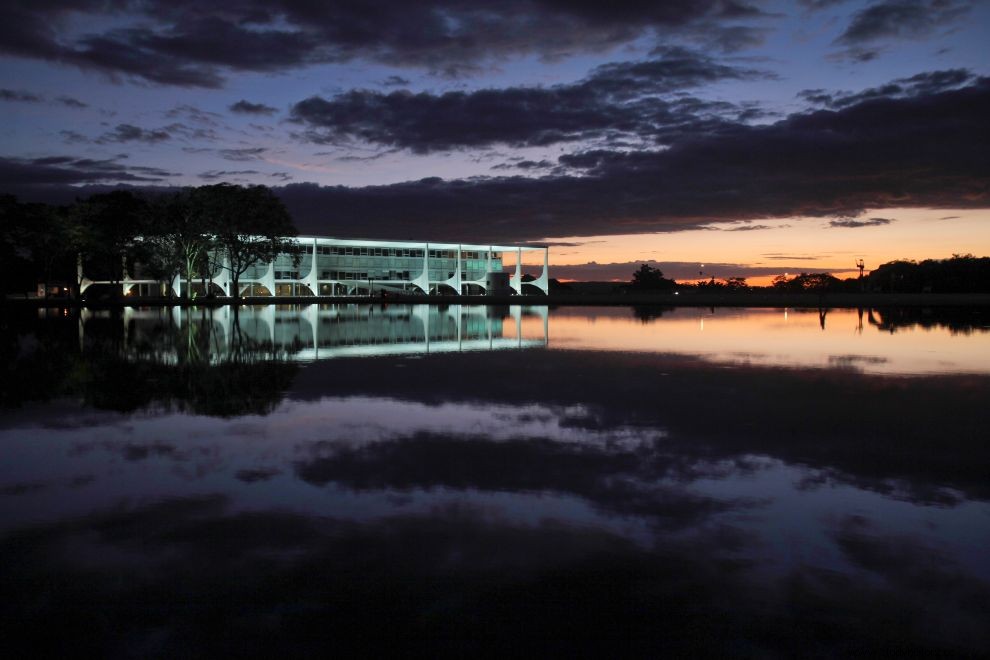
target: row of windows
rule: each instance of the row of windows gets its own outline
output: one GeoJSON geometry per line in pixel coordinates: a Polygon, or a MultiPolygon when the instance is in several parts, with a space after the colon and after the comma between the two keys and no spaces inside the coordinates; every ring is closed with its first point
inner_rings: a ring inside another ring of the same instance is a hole
{"type": "Polygon", "coordinates": [[[317,253],[323,255],[346,255],[367,256],[390,257],[423,257],[423,250],[417,249],[376,248],[349,246],[317,246],[317,253]]]}
{"type": "MultiPolygon", "coordinates": [[[[328,270],[320,272],[320,279],[325,280],[365,280],[369,279],[369,273],[365,272],[353,272],[328,270]]],[[[378,273],[371,273],[372,279],[399,280],[410,280],[410,271],[393,271],[381,271],[378,273]]]]}
{"type": "MultiPolygon", "coordinates": [[[[329,270],[322,270],[319,279],[324,280],[366,280],[370,277],[374,279],[410,281],[412,272],[408,270],[399,271],[395,270],[374,272],[372,273],[364,272],[329,270]]],[[[300,279],[299,271],[275,271],[274,276],[275,280],[296,280],[300,279]]],[[[446,280],[454,277],[454,272],[431,270],[429,276],[431,280],[446,280]]],[[[462,280],[481,280],[485,275],[484,271],[463,271],[462,280]]]]}
{"type": "MultiPolygon", "coordinates": [[[[320,271],[320,280],[369,280],[369,272],[360,272],[329,270],[320,271]]],[[[407,270],[401,271],[392,270],[371,273],[372,278],[377,279],[409,281],[411,277],[411,271],[407,270]]],[[[296,271],[275,271],[274,276],[275,280],[300,280],[300,273],[296,271]]],[[[430,279],[435,280],[448,279],[453,278],[454,273],[450,271],[442,271],[430,270],[430,279]]],[[[485,276],[483,271],[465,271],[462,275],[463,279],[469,280],[474,279],[480,279],[485,276]]]]}
{"type": "MultiPolygon", "coordinates": [[[[425,250],[402,248],[380,248],[349,246],[317,246],[317,253],[323,255],[371,256],[382,257],[407,257],[422,258],[425,250]]],[[[435,259],[440,258],[457,259],[457,250],[429,250],[429,257],[435,259]]],[[[461,259],[487,259],[488,252],[470,251],[461,251],[461,259]]],[[[298,246],[293,252],[305,253],[309,250],[303,246],[298,246]]],[[[497,252],[491,252],[491,259],[501,259],[501,254],[497,252]]]]}
{"type": "MultiPolygon", "coordinates": [[[[457,259],[457,250],[429,250],[429,257],[436,259],[457,259]]],[[[488,252],[468,251],[461,251],[461,259],[487,259],[488,252]]],[[[501,258],[501,254],[497,252],[491,252],[491,259],[497,259],[501,258]]]]}

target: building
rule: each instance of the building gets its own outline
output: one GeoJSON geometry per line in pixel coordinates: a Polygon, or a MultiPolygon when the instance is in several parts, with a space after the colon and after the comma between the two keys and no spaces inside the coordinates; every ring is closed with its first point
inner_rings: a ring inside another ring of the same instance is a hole
{"type": "MultiPolygon", "coordinates": [[[[508,291],[520,295],[528,293],[548,293],[548,246],[514,246],[343,239],[320,237],[297,237],[297,254],[282,254],[272,262],[255,264],[239,277],[240,295],[264,297],[374,295],[382,291],[430,294],[497,295],[508,291]],[[539,275],[524,281],[523,263],[524,253],[541,253],[542,267],[539,275]],[[506,273],[506,261],[514,261],[506,273]]],[[[207,291],[199,280],[188,284],[177,274],[170,283],[173,294],[179,295],[190,286],[193,292],[230,296],[231,278],[229,270],[218,268],[207,279],[207,291]]],[[[125,273],[122,284],[124,295],[160,295],[162,286],[159,281],[125,273]]],[[[80,272],[81,293],[94,284],[106,284],[88,279],[80,272]]]]}

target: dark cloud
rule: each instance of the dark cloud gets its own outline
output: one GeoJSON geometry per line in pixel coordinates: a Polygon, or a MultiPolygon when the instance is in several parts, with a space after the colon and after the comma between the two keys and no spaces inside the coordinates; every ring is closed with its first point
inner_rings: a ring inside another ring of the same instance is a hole
{"type": "Polygon", "coordinates": [[[408,86],[411,82],[410,80],[401,76],[395,75],[389,75],[381,84],[384,86],[408,86]]]}
{"type": "Polygon", "coordinates": [[[429,236],[439,240],[462,240],[466,234],[480,241],[539,240],[546,237],[679,231],[707,226],[714,221],[738,221],[794,216],[857,216],[865,209],[904,206],[947,208],[984,208],[990,203],[986,182],[990,177],[990,136],[985,118],[990,115],[990,80],[982,79],[962,89],[902,98],[882,98],[838,109],[797,114],[767,126],[722,123],[717,135],[684,138],[665,150],[632,152],[602,150],[562,156],[559,161],[581,176],[514,177],[445,181],[434,178],[389,185],[352,188],[296,184],[278,190],[304,232],[334,235],[360,224],[367,236],[396,238],[429,236]],[[332,219],[323,211],[334,208],[332,219]]]}
{"type": "Polygon", "coordinates": [[[329,100],[315,96],[292,105],[291,119],[307,126],[300,137],[324,145],[356,140],[408,149],[420,153],[466,147],[486,146],[498,143],[520,146],[543,146],[559,142],[623,135],[664,142],[684,132],[703,130],[713,121],[710,115],[739,111],[733,104],[708,102],[690,98],[662,100],[656,96],[720,81],[766,77],[768,73],[722,64],[696,52],[670,48],[658,51],[655,59],[607,64],[594,69],[588,77],[576,83],[545,88],[521,87],[435,94],[398,91],[387,94],[370,90],[352,90],[329,100]]]}
{"type": "Polygon", "coordinates": [[[832,227],[849,228],[856,228],[874,226],[881,226],[891,224],[895,220],[881,217],[875,217],[867,219],[856,219],[852,218],[838,219],[830,221],[828,226],[832,227]]]}
{"type": "Polygon", "coordinates": [[[270,116],[277,112],[277,108],[260,103],[253,103],[243,99],[229,106],[230,111],[241,114],[260,115],[270,116]]]}
{"type": "Polygon", "coordinates": [[[96,142],[101,144],[110,143],[142,142],[152,144],[170,140],[171,136],[168,131],[162,129],[152,130],[145,129],[129,124],[118,124],[112,132],[108,132],[99,137],[96,142]]]}
{"type": "Polygon", "coordinates": [[[773,229],[774,227],[768,225],[756,224],[744,224],[739,226],[731,227],[723,229],[723,231],[729,231],[733,232],[742,231],[757,231],[769,229],[773,229]]]}
{"type": "Polygon", "coordinates": [[[803,5],[809,9],[816,11],[832,7],[846,2],[849,0],[798,0],[799,4],[803,5]]]}
{"type": "MultiPolygon", "coordinates": [[[[45,96],[21,90],[14,90],[3,88],[0,91],[0,101],[38,103],[45,101],[45,96]]],[[[77,99],[67,96],[59,96],[51,103],[53,103],[76,109],[80,109],[89,107],[87,104],[77,99]]]]}
{"type": "Polygon", "coordinates": [[[29,92],[14,90],[4,88],[0,90],[0,101],[13,102],[22,102],[35,103],[44,101],[42,97],[29,92]]]}
{"type": "Polygon", "coordinates": [[[888,0],[873,4],[857,12],[848,27],[835,41],[840,44],[858,45],[886,38],[918,38],[928,36],[941,27],[959,20],[969,11],[972,3],[968,1],[946,0],[888,0]]]}
{"type": "Polygon", "coordinates": [[[69,130],[61,130],[59,134],[64,142],[68,144],[83,144],[91,141],[89,138],[75,131],[69,130]]]}
{"type": "Polygon", "coordinates": [[[237,148],[219,149],[217,153],[226,160],[237,162],[246,162],[260,159],[267,149],[262,147],[255,147],[251,148],[237,148]]]}
{"type": "Polygon", "coordinates": [[[552,169],[559,167],[557,163],[545,159],[538,161],[524,159],[524,160],[513,161],[497,164],[491,167],[492,170],[505,170],[514,169],[529,170],[552,169]]]}
{"type": "MultiPolygon", "coordinates": [[[[990,115],[990,81],[981,78],[960,89],[895,97],[880,97],[834,109],[801,113],[765,126],[721,119],[708,131],[683,129],[667,149],[630,151],[627,146],[561,155],[557,162],[566,169],[540,177],[511,176],[443,181],[437,178],[366,187],[325,186],[309,183],[289,184],[276,189],[304,233],[335,235],[351,233],[357,225],[368,238],[455,240],[534,242],[553,237],[668,232],[709,228],[713,222],[759,221],[796,216],[848,219],[860,217],[865,210],[898,206],[953,209],[986,208],[990,201],[986,183],[990,178],[990,136],[985,118],[990,115]]],[[[161,178],[161,174],[142,173],[116,164],[117,169],[94,172],[87,168],[38,172],[41,181],[78,184],[114,182],[112,172],[121,174],[120,183],[161,178]]],[[[26,173],[38,163],[8,158],[6,192],[25,194],[26,173]]],[[[247,147],[214,151],[225,159],[243,163],[264,158],[265,148],[247,147]]],[[[59,195],[49,190],[53,198],[70,198],[81,191],[71,189],[59,195]]],[[[925,74],[914,82],[923,87],[935,74],[925,74]]],[[[440,138],[429,137],[425,142],[432,147],[440,138]]],[[[201,153],[203,147],[184,147],[201,153]]]]}
{"type": "Polygon", "coordinates": [[[202,124],[213,127],[219,126],[223,117],[217,113],[205,110],[189,104],[180,104],[165,113],[165,117],[171,119],[184,119],[188,121],[202,124]]]}
{"type": "Polygon", "coordinates": [[[723,50],[755,44],[753,28],[737,27],[738,21],[765,18],[764,12],[736,0],[712,0],[653,3],[564,3],[553,0],[508,0],[495,7],[481,0],[429,0],[412,4],[398,1],[302,3],[295,0],[244,0],[221,7],[185,0],[140,2],[124,0],[108,4],[85,0],[57,0],[8,8],[0,34],[0,52],[106,72],[112,76],[181,86],[220,87],[229,70],[279,71],[321,62],[343,62],[360,58],[398,66],[419,67],[438,74],[461,74],[506,57],[529,55],[554,58],[585,52],[604,52],[644,36],[678,35],[707,41],[713,37],[723,50]],[[110,13],[132,19],[123,25],[93,30],[110,13]],[[85,19],[88,30],[72,29],[85,19]]]}
{"type": "Polygon", "coordinates": [[[859,46],[852,46],[828,55],[827,59],[834,62],[851,62],[861,64],[870,62],[879,58],[884,49],[876,48],[870,48],[859,46]]]}
{"type": "Polygon", "coordinates": [[[811,89],[800,92],[798,96],[813,104],[836,108],[848,106],[874,99],[887,98],[902,98],[932,94],[958,88],[973,82],[976,77],[973,73],[965,69],[949,69],[921,73],[905,78],[900,78],[878,87],[868,88],[859,92],[828,92],[822,89],[811,89]]]}
{"type": "Polygon", "coordinates": [[[59,96],[56,100],[56,102],[67,107],[78,109],[82,109],[90,106],[88,104],[72,97],[66,96],[59,96]]]}
{"type": "Polygon", "coordinates": [[[734,53],[762,45],[765,41],[770,32],[769,28],[752,26],[707,24],[699,27],[695,35],[696,40],[707,50],[714,50],[725,54],[734,53]]]}
{"type": "MultiPolygon", "coordinates": [[[[152,183],[161,182],[175,175],[159,168],[140,166],[131,166],[121,163],[118,158],[99,160],[66,156],[57,156],[33,159],[0,158],[0,187],[24,192],[52,185],[66,185],[122,182],[127,183],[152,183]]],[[[72,193],[71,189],[65,192],[72,193]]]]}
{"type": "Polygon", "coordinates": [[[282,472],[277,468],[255,468],[253,469],[243,469],[238,471],[235,475],[237,479],[246,483],[251,483],[267,481],[280,474],[282,472]]]}
{"type": "Polygon", "coordinates": [[[258,170],[211,170],[199,174],[197,178],[207,181],[230,180],[235,180],[246,176],[259,174],[258,170]]]}

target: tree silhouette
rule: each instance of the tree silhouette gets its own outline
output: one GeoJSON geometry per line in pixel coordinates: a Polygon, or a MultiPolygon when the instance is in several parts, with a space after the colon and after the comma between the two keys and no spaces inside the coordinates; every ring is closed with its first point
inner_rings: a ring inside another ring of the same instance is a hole
{"type": "Polygon", "coordinates": [[[72,218],[87,228],[81,247],[84,252],[98,264],[107,280],[116,285],[123,279],[125,260],[134,260],[136,244],[147,219],[147,202],[128,191],[114,191],[109,193],[94,195],[72,207],[72,218]]]}
{"type": "Polygon", "coordinates": [[[265,186],[242,187],[224,183],[196,188],[194,195],[197,208],[209,218],[214,238],[214,261],[221,268],[229,272],[231,279],[231,295],[236,299],[240,297],[239,278],[255,263],[273,261],[280,253],[295,252],[295,243],[290,239],[298,233],[287,210],[279,199],[265,186]]]}
{"type": "Polygon", "coordinates": [[[190,286],[197,271],[197,266],[213,244],[212,225],[201,196],[194,190],[187,189],[158,198],[149,206],[152,220],[150,232],[146,235],[152,271],[169,277],[180,271],[183,275],[186,283],[186,289],[179,294],[188,297],[190,286]]]}
{"type": "Polygon", "coordinates": [[[676,285],[676,281],[664,278],[661,270],[645,263],[643,263],[638,270],[633,273],[631,285],[634,289],[655,291],[672,290],[676,285]]]}

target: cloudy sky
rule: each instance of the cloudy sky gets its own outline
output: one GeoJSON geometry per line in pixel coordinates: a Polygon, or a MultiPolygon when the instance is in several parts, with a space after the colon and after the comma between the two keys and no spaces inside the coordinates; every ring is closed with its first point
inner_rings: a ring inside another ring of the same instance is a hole
{"type": "Polygon", "coordinates": [[[582,279],[627,279],[635,262],[653,261],[678,278],[746,276],[755,281],[785,272],[850,272],[857,257],[874,266],[892,259],[990,253],[990,2],[975,0],[670,0],[666,2],[529,0],[402,0],[235,0],[219,3],[184,0],[3,0],[0,45],[0,190],[31,200],[63,202],[109,187],[157,188],[225,182],[271,185],[289,206],[301,231],[323,235],[470,242],[550,242],[555,276],[582,279]]]}

